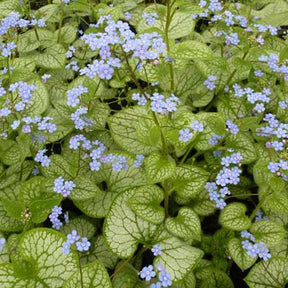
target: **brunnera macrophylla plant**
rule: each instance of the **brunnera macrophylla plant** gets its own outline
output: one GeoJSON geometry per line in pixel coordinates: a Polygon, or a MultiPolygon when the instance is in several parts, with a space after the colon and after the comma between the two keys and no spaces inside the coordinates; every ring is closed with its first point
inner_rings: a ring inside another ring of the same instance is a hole
{"type": "Polygon", "coordinates": [[[286,36],[288,4],[285,0],[222,1],[214,0],[123,1],[71,0],[2,0],[0,4],[0,261],[0,286],[4,288],[17,287],[65,287],[142,288],[245,287],[286,287],[288,280],[288,192],[288,143],[288,52],[286,36]]]}

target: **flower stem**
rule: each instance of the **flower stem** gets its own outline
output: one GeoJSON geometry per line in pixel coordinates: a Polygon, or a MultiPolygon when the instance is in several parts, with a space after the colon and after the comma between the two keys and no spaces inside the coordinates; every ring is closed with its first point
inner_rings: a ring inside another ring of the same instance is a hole
{"type": "Polygon", "coordinates": [[[257,205],[250,216],[249,219],[252,221],[255,217],[259,209],[261,208],[265,201],[268,195],[272,194],[271,193],[267,193],[270,191],[266,188],[262,197],[262,198],[257,205]]]}

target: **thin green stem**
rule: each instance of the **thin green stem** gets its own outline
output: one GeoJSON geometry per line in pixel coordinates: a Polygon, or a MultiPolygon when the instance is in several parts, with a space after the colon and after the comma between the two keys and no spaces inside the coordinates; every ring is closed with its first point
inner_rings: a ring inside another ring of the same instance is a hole
{"type": "MultiPolygon", "coordinates": [[[[171,13],[171,5],[170,0],[167,1],[167,5],[166,12],[167,10],[166,17],[165,33],[165,40],[167,51],[168,55],[170,51],[169,36],[169,27],[173,16],[175,11],[171,13]]],[[[172,93],[174,90],[174,74],[173,63],[171,62],[169,63],[170,79],[170,89],[172,93]]]]}
{"type": "Polygon", "coordinates": [[[111,279],[117,275],[125,266],[132,258],[131,256],[130,258],[126,259],[116,271],[115,269],[115,271],[111,276],[110,274],[110,279],[111,279]]]}
{"type": "MultiPolygon", "coordinates": [[[[127,56],[124,51],[123,47],[120,44],[120,46],[125,58],[125,61],[129,70],[131,76],[133,81],[143,96],[146,97],[146,96],[137,78],[133,72],[133,70],[128,60],[127,56]]],[[[160,131],[161,139],[163,147],[163,150],[166,152],[164,153],[168,153],[166,142],[164,135],[159,122],[157,116],[155,112],[153,112],[153,118],[157,126],[159,127],[160,131]]]]}
{"type": "Polygon", "coordinates": [[[158,120],[157,116],[155,112],[153,112],[153,117],[156,124],[159,128],[160,130],[160,134],[163,147],[164,152],[167,154],[168,154],[168,150],[164,134],[163,133],[162,129],[158,120]]]}
{"type": "Polygon", "coordinates": [[[65,8],[62,4],[62,10],[61,17],[59,23],[58,33],[57,42],[58,43],[60,42],[61,34],[61,33],[63,22],[64,17],[65,13],[65,8]]]}
{"type": "Polygon", "coordinates": [[[252,221],[255,217],[259,209],[261,208],[265,201],[268,195],[270,195],[268,188],[266,188],[262,197],[262,198],[257,205],[250,216],[249,219],[252,221]]]}
{"type": "Polygon", "coordinates": [[[231,198],[243,197],[252,196],[258,196],[258,193],[253,193],[249,194],[243,194],[233,195],[225,197],[225,200],[231,198]]]}
{"type": "Polygon", "coordinates": [[[34,29],[36,37],[38,41],[40,40],[38,32],[36,25],[34,29]]]}
{"type": "Polygon", "coordinates": [[[194,143],[192,143],[189,148],[186,152],[182,159],[181,158],[180,164],[183,164],[186,160],[189,154],[192,150],[194,146],[194,143]]]}

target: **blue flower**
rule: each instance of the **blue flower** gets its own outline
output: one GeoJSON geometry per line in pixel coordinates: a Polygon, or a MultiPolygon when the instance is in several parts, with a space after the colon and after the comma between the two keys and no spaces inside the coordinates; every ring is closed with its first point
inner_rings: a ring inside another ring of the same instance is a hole
{"type": "Polygon", "coordinates": [[[5,238],[0,238],[0,252],[4,251],[3,250],[3,246],[5,243],[6,242],[5,238]]]}
{"type": "Polygon", "coordinates": [[[80,236],[78,235],[76,230],[73,230],[70,235],[69,233],[67,236],[67,242],[71,244],[72,244],[79,240],[80,238],[80,236]]]}
{"type": "Polygon", "coordinates": [[[45,151],[46,152],[48,151],[45,149],[41,150],[39,150],[36,155],[34,159],[36,162],[40,162],[42,167],[48,167],[51,161],[48,157],[49,156],[44,155],[45,151]]]}
{"type": "Polygon", "coordinates": [[[140,272],[140,277],[146,281],[150,281],[151,279],[152,278],[156,276],[156,272],[153,270],[153,266],[151,265],[147,266],[149,267],[143,267],[143,268],[140,272]]]}
{"type": "Polygon", "coordinates": [[[184,129],[181,129],[179,132],[179,140],[183,142],[186,142],[190,140],[193,136],[193,135],[188,128],[184,129]]]}
{"type": "Polygon", "coordinates": [[[138,168],[142,166],[143,161],[145,157],[146,156],[139,154],[141,155],[136,155],[136,159],[138,159],[134,161],[133,166],[136,168],[138,168]]]}
{"type": "Polygon", "coordinates": [[[157,245],[154,245],[152,249],[150,250],[152,251],[154,256],[157,256],[162,254],[162,250],[161,246],[157,245]]]}
{"type": "Polygon", "coordinates": [[[62,252],[67,255],[69,255],[70,251],[70,244],[68,241],[64,243],[62,247],[62,252]]]}
{"type": "Polygon", "coordinates": [[[159,279],[163,287],[168,287],[172,285],[171,276],[170,274],[164,271],[162,271],[159,276],[159,279]]]}
{"type": "Polygon", "coordinates": [[[190,127],[195,131],[202,132],[204,131],[204,125],[198,121],[197,120],[195,121],[191,124],[190,123],[190,127]]]}
{"type": "Polygon", "coordinates": [[[205,82],[203,84],[208,88],[206,89],[213,90],[216,88],[215,82],[217,78],[215,77],[217,76],[211,75],[204,81],[205,82]]]}
{"type": "Polygon", "coordinates": [[[76,186],[73,182],[74,181],[66,181],[64,182],[62,175],[54,180],[54,189],[53,187],[54,192],[61,194],[65,197],[69,196],[71,192],[76,186]]]}
{"type": "Polygon", "coordinates": [[[88,251],[90,246],[91,246],[91,244],[86,237],[83,237],[81,240],[81,241],[76,242],[76,246],[77,250],[81,252],[86,251],[88,251]]]}
{"type": "Polygon", "coordinates": [[[239,129],[237,125],[232,122],[234,121],[228,120],[226,121],[226,125],[232,134],[237,134],[239,131],[239,129]]]}

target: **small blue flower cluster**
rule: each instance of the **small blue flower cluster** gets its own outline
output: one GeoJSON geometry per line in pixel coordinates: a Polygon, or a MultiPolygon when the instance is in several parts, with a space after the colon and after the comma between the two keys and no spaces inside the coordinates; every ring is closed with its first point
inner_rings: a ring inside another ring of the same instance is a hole
{"type": "Polygon", "coordinates": [[[151,99],[151,110],[158,113],[163,114],[170,112],[176,111],[177,107],[177,103],[178,105],[180,102],[179,98],[177,97],[173,94],[171,94],[171,96],[164,101],[164,96],[158,93],[153,93],[153,96],[149,99],[151,99]]]}
{"type": "Polygon", "coordinates": [[[255,70],[254,73],[255,76],[258,77],[263,77],[264,76],[264,72],[263,74],[262,70],[258,69],[260,70],[255,70]]]}
{"type": "MultiPolygon", "coordinates": [[[[281,66],[279,63],[279,57],[277,54],[273,54],[273,53],[268,56],[264,55],[261,55],[258,60],[262,62],[266,62],[273,72],[284,74],[284,80],[287,81],[288,81],[288,65],[282,64],[281,66]]],[[[288,59],[287,58],[285,62],[288,63],[288,59]]]]}
{"type": "Polygon", "coordinates": [[[71,192],[76,186],[76,184],[71,181],[65,181],[61,175],[60,177],[56,178],[54,182],[54,189],[53,187],[54,192],[61,194],[62,194],[63,197],[65,197],[69,196],[71,192]]]}
{"type": "MultiPolygon", "coordinates": [[[[32,130],[31,125],[34,124],[34,125],[37,124],[37,128],[39,131],[43,131],[46,133],[52,133],[57,130],[57,128],[55,124],[47,121],[53,120],[53,118],[47,116],[42,119],[38,116],[33,117],[35,118],[27,117],[23,117],[22,120],[14,120],[10,127],[14,130],[15,130],[20,126],[21,122],[21,121],[25,123],[26,124],[22,125],[22,129],[21,130],[24,134],[31,133],[32,130]]],[[[43,135],[44,139],[44,143],[45,142],[45,138],[43,135]]]]}
{"type": "Polygon", "coordinates": [[[235,45],[235,46],[239,44],[240,40],[239,41],[238,34],[236,33],[229,33],[231,34],[226,34],[225,37],[226,42],[225,40],[226,45],[235,45]]]}
{"type": "Polygon", "coordinates": [[[255,217],[255,222],[259,221],[260,220],[264,220],[269,218],[266,216],[264,216],[263,211],[260,209],[259,209],[256,214],[255,217]]]}
{"type": "Polygon", "coordinates": [[[208,88],[206,89],[213,90],[216,88],[215,82],[217,79],[217,77],[213,75],[210,75],[204,82],[203,84],[208,88]]]}
{"type": "Polygon", "coordinates": [[[151,96],[146,93],[145,94],[140,96],[140,94],[138,93],[133,93],[132,96],[132,100],[138,101],[138,105],[146,105],[147,103],[147,99],[151,99],[151,103],[150,106],[152,111],[161,114],[163,114],[176,111],[177,107],[177,106],[180,102],[179,98],[177,97],[173,94],[169,97],[165,99],[165,97],[164,96],[160,94],[155,92],[151,96]]]}
{"type": "MultiPolygon", "coordinates": [[[[235,185],[239,184],[240,179],[239,177],[242,171],[236,166],[230,167],[230,165],[239,165],[242,159],[242,155],[238,152],[237,153],[233,153],[229,156],[222,157],[221,162],[222,168],[217,175],[215,182],[206,182],[205,188],[209,193],[210,200],[216,202],[216,208],[222,209],[226,206],[225,199],[226,195],[230,195],[231,193],[226,185],[230,184],[235,185]],[[222,187],[219,190],[218,186],[222,187]]],[[[231,151],[233,150],[228,150],[231,151]]]]}
{"type": "Polygon", "coordinates": [[[0,252],[4,251],[3,250],[3,246],[5,243],[6,242],[5,238],[0,238],[0,252]]]}
{"type": "Polygon", "coordinates": [[[146,20],[146,24],[148,25],[152,25],[155,24],[156,19],[158,18],[158,14],[156,13],[143,13],[142,16],[142,18],[146,20]]]}
{"type": "MultiPolygon", "coordinates": [[[[155,283],[150,284],[150,288],[155,288],[168,287],[172,286],[171,275],[165,271],[165,270],[162,264],[156,264],[155,267],[158,272],[158,281],[155,283]]],[[[143,267],[143,268],[139,273],[140,278],[145,280],[145,281],[149,282],[156,276],[156,272],[151,264],[147,266],[143,267]]],[[[161,246],[155,244],[151,250],[154,256],[158,256],[162,254],[162,250],[161,246]]]]}
{"type": "Polygon", "coordinates": [[[72,61],[66,65],[65,68],[67,69],[71,68],[73,70],[71,71],[77,72],[81,69],[79,67],[77,61],[72,61]]]}
{"type": "Polygon", "coordinates": [[[281,109],[286,109],[288,105],[288,100],[282,100],[284,101],[279,101],[279,103],[278,104],[281,109]]]}
{"type": "Polygon", "coordinates": [[[126,162],[126,157],[124,156],[111,157],[111,155],[110,154],[110,158],[108,161],[107,158],[103,159],[103,156],[101,160],[103,162],[105,161],[107,163],[114,161],[112,164],[112,170],[118,172],[120,172],[122,170],[127,170],[129,166],[128,165],[127,160],[126,162]],[[115,158],[116,160],[115,162],[114,160],[115,158]],[[110,160],[112,159],[113,157],[113,160],[110,160]]]}
{"type": "Polygon", "coordinates": [[[34,27],[32,26],[45,27],[45,20],[46,19],[42,18],[38,20],[34,19],[30,20],[32,21],[20,18],[20,14],[17,12],[12,12],[5,18],[3,18],[0,24],[0,34],[1,36],[4,35],[9,32],[9,29],[12,28],[16,29],[19,28],[28,28],[29,26],[34,27]]]}
{"type": "Polygon", "coordinates": [[[265,111],[264,103],[269,103],[270,101],[269,95],[271,95],[271,92],[269,88],[265,88],[260,92],[256,92],[251,88],[248,87],[243,89],[239,84],[234,84],[233,87],[234,91],[234,95],[237,97],[242,97],[246,95],[248,103],[255,104],[256,102],[260,102],[261,103],[257,103],[253,109],[253,112],[257,113],[261,113],[265,111]]]}
{"type": "Polygon", "coordinates": [[[288,124],[284,123],[280,123],[279,120],[276,119],[276,115],[275,115],[271,113],[267,113],[269,114],[265,114],[263,120],[264,121],[268,123],[268,125],[264,127],[260,127],[256,129],[257,135],[260,136],[267,137],[271,137],[275,136],[280,140],[286,140],[284,139],[288,138],[288,124]]]}
{"type": "Polygon", "coordinates": [[[287,182],[288,180],[287,176],[282,172],[288,170],[288,162],[284,160],[280,159],[280,160],[281,161],[277,162],[270,161],[267,167],[271,172],[272,173],[276,173],[277,176],[281,176],[283,180],[287,182]]]}
{"type": "Polygon", "coordinates": [[[99,141],[98,140],[94,141],[91,141],[87,139],[84,135],[80,134],[70,138],[69,147],[74,150],[78,149],[80,147],[90,151],[88,156],[86,153],[86,157],[90,156],[92,160],[89,164],[91,171],[99,171],[102,164],[103,163],[112,163],[112,170],[115,171],[119,172],[119,171],[128,169],[128,164],[125,156],[116,156],[110,153],[109,155],[105,155],[103,154],[106,149],[105,145],[99,141]],[[92,147],[97,145],[97,148],[92,147]]]}
{"type": "MultiPolygon", "coordinates": [[[[181,129],[179,132],[179,140],[183,142],[188,142],[194,135],[189,128],[184,128],[186,129],[181,129]]],[[[194,122],[190,124],[191,129],[195,132],[203,132],[204,130],[204,125],[198,121],[196,119],[194,122]]]]}
{"type": "MultiPolygon", "coordinates": [[[[157,264],[159,265],[155,265],[155,267],[159,274],[158,276],[158,280],[156,283],[152,283],[150,286],[150,288],[155,288],[168,287],[172,286],[171,275],[165,271],[162,264],[157,264]]],[[[143,267],[143,268],[139,273],[140,277],[146,281],[148,282],[149,281],[156,276],[156,273],[152,265],[148,265],[147,267],[143,267]]]]}
{"type": "MultiPolygon", "coordinates": [[[[36,86],[34,85],[29,85],[28,83],[21,81],[14,83],[10,85],[8,90],[12,93],[13,98],[12,99],[14,100],[6,99],[5,104],[9,106],[4,108],[0,110],[0,117],[6,116],[10,115],[12,111],[10,110],[22,111],[26,108],[26,104],[29,104],[34,91],[36,90],[36,86]],[[20,98],[18,102],[16,104],[16,99],[17,99],[20,98]]],[[[1,96],[5,95],[6,93],[5,89],[1,86],[1,96]]]]}
{"type": "Polygon", "coordinates": [[[72,58],[74,53],[76,52],[76,48],[73,46],[69,46],[68,51],[66,53],[66,58],[72,58]]]}
{"type": "Polygon", "coordinates": [[[235,135],[239,132],[239,128],[238,128],[237,124],[233,123],[233,121],[231,120],[227,120],[226,123],[227,128],[227,132],[229,132],[235,135]]]}
{"type": "Polygon", "coordinates": [[[69,90],[67,90],[67,105],[74,108],[80,103],[79,97],[84,94],[87,93],[88,93],[88,88],[82,86],[82,85],[78,85],[80,86],[73,88],[69,90]]]}
{"type": "Polygon", "coordinates": [[[211,136],[213,137],[209,139],[209,144],[212,145],[217,145],[222,138],[223,140],[224,136],[222,135],[213,134],[215,135],[211,136]]]}
{"type": "Polygon", "coordinates": [[[114,68],[118,68],[121,67],[121,63],[120,59],[111,57],[111,50],[114,49],[114,45],[120,45],[121,49],[126,53],[132,53],[131,58],[136,58],[142,61],[158,59],[161,54],[166,52],[166,46],[161,36],[156,32],[151,33],[139,34],[139,38],[135,38],[135,33],[131,30],[129,24],[122,21],[114,22],[109,15],[101,16],[96,25],[89,25],[92,27],[98,27],[106,21],[107,25],[104,29],[105,32],[91,33],[82,36],[81,39],[87,44],[88,44],[93,51],[99,50],[100,60],[96,59],[90,64],[80,70],[80,74],[92,78],[96,76],[104,80],[110,80],[114,72],[114,68]]]}
{"type": "MultiPolygon", "coordinates": [[[[88,107],[79,106],[75,112],[71,114],[71,120],[73,120],[75,125],[75,129],[84,130],[82,129],[90,127],[93,125],[93,121],[85,116],[88,112],[88,107]]],[[[74,108],[79,104],[80,104],[80,100],[79,97],[84,94],[88,92],[87,88],[82,86],[81,84],[77,87],[67,91],[67,105],[74,108]]]]}
{"type": "Polygon", "coordinates": [[[48,79],[49,79],[53,76],[50,74],[43,74],[41,77],[43,83],[46,83],[48,79]]]}
{"type": "Polygon", "coordinates": [[[78,107],[76,111],[75,112],[71,114],[71,119],[74,121],[75,129],[82,130],[89,127],[93,126],[93,120],[90,119],[82,115],[86,115],[88,112],[88,108],[86,107],[80,107],[82,106],[78,107]]]}
{"type": "Polygon", "coordinates": [[[48,167],[51,161],[47,155],[45,155],[43,154],[47,152],[47,149],[41,149],[43,150],[39,150],[36,155],[34,159],[35,161],[40,163],[42,167],[48,167]]]}
{"type": "Polygon", "coordinates": [[[136,155],[136,159],[133,164],[134,167],[137,168],[141,167],[144,159],[145,157],[144,155],[140,154],[138,155],[136,155]]]}
{"type": "MultiPolygon", "coordinates": [[[[204,18],[208,17],[210,13],[213,13],[217,11],[221,11],[223,7],[222,8],[221,2],[220,2],[217,0],[212,0],[208,1],[209,5],[208,6],[203,12],[196,14],[192,14],[191,17],[194,20],[198,18],[204,18]]],[[[205,8],[207,5],[207,1],[205,0],[201,0],[198,6],[201,8],[205,8]]]]}
{"type": "Polygon", "coordinates": [[[219,31],[215,32],[215,34],[216,37],[222,37],[220,36],[225,35],[225,41],[226,45],[235,45],[235,46],[239,44],[240,40],[239,41],[238,34],[236,33],[230,33],[230,34],[224,31],[219,31]]]}
{"type": "MultiPolygon", "coordinates": [[[[288,124],[284,123],[280,123],[276,118],[276,115],[272,114],[273,113],[269,113],[264,115],[263,121],[268,123],[268,125],[263,127],[257,128],[256,131],[258,136],[268,137],[270,139],[266,143],[266,148],[273,148],[277,152],[281,152],[285,150],[286,144],[286,140],[288,137],[288,124]]],[[[288,170],[288,163],[286,160],[280,159],[278,162],[274,160],[269,163],[267,167],[272,173],[276,173],[277,176],[281,176],[284,181],[288,181],[287,176],[282,172],[288,170]]],[[[281,159],[281,153],[280,156],[281,159]]]]}
{"type": "Polygon", "coordinates": [[[247,255],[248,255],[254,258],[258,256],[265,261],[269,261],[267,260],[272,257],[270,253],[269,254],[269,250],[263,242],[255,243],[255,238],[252,234],[245,230],[241,232],[241,237],[245,239],[247,239],[242,241],[242,247],[247,251],[247,255]]]}
{"type": "MultiPolygon", "coordinates": [[[[59,206],[54,206],[50,215],[49,213],[49,218],[52,224],[52,228],[58,230],[63,226],[63,224],[59,218],[59,217],[62,213],[62,208],[59,206]]],[[[65,223],[68,223],[69,221],[69,216],[67,211],[64,215],[64,219],[65,223]]]]}
{"type": "Polygon", "coordinates": [[[3,57],[8,57],[12,55],[12,50],[16,49],[17,46],[16,45],[14,42],[8,42],[10,43],[6,43],[6,47],[5,45],[0,45],[0,50],[2,50],[2,53],[1,53],[3,57]]]}
{"type": "Polygon", "coordinates": [[[214,20],[213,22],[215,22],[215,20],[219,21],[223,19],[227,27],[232,26],[236,24],[239,24],[242,28],[246,28],[247,26],[248,21],[246,17],[241,15],[235,15],[231,12],[227,10],[223,12],[223,16],[225,17],[218,18],[214,20]]]}
{"type": "Polygon", "coordinates": [[[62,248],[62,252],[67,255],[69,255],[70,251],[70,248],[72,244],[75,244],[76,246],[77,251],[83,252],[84,251],[88,251],[91,245],[91,244],[87,238],[85,237],[81,237],[77,234],[77,232],[78,231],[74,230],[71,232],[72,233],[67,235],[67,241],[63,244],[62,248]],[[80,237],[82,239],[80,241],[80,237]]]}
{"type": "MultiPolygon", "coordinates": [[[[171,276],[170,274],[166,272],[162,264],[156,264],[155,267],[158,273],[156,273],[153,266],[151,265],[146,266],[137,274],[141,277],[140,278],[145,280],[145,281],[149,282],[158,274],[158,281],[150,285],[150,288],[154,288],[169,287],[172,285],[171,276]]],[[[158,256],[162,254],[162,250],[161,246],[157,245],[154,245],[151,250],[154,256],[158,256]]]]}
{"type": "Polygon", "coordinates": [[[278,31],[277,33],[278,29],[275,27],[274,27],[271,25],[253,24],[253,27],[257,28],[258,32],[263,33],[269,32],[266,34],[270,33],[270,35],[277,35],[278,31]]]}

